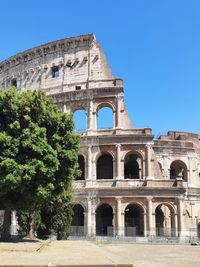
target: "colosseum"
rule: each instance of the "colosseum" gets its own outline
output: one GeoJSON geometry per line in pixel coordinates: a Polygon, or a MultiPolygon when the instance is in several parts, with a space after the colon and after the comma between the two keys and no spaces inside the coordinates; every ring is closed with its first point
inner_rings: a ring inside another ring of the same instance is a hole
{"type": "MultiPolygon", "coordinates": [[[[158,238],[168,238],[179,240],[189,240],[200,235],[200,150],[199,143],[200,135],[192,133],[171,131],[155,139],[150,128],[137,128],[132,126],[124,101],[124,94],[123,79],[114,77],[101,48],[93,34],[79,36],[58,40],[28,50],[11,57],[0,63],[0,87],[15,86],[18,91],[29,89],[37,90],[41,89],[66,113],[73,114],[81,110],[85,111],[86,128],[79,132],[81,139],[81,146],[78,161],[82,174],[74,181],[75,195],[74,215],[72,223],[72,235],[84,236],[90,238],[98,236],[104,236],[116,238],[133,238],[133,240],[150,240],[158,238]],[[113,128],[98,129],[98,116],[104,108],[112,110],[113,128]]],[[[12,226],[17,225],[13,211],[12,226]]]]}

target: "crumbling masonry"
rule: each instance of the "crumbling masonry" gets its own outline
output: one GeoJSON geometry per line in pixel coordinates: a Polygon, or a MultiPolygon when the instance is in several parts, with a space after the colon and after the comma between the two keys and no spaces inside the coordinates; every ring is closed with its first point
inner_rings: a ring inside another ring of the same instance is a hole
{"type": "MultiPolygon", "coordinates": [[[[87,126],[85,130],[81,132],[81,146],[79,158],[79,164],[83,174],[74,182],[76,203],[74,207],[73,230],[73,235],[85,235],[89,237],[99,235],[120,237],[129,236],[135,236],[144,240],[151,237],[162,236],[184,238],[188,239],[199,235],[200,225],[200,153],[199,142],[200,136],[196,134],[183,132],[170,132],[165,136],[154,139],[151,128],[132,128],[124,101],[123,79],[114,78],[101,48],[92,34],[59,40],[45,44],[18,54],[0,63],[0,87],[15,86],[18,91],[29,89],[37,90],[41,88],[47,95],[52,97],[56,104],[65,112],[72,114],[78,110],[84,110],[86,114],[87,126]],[[99,111],[105,107],[111,109],[113,113],[113,129],[98,129],[97,124],[99,111]]],[[[16,223],[13,215],[13,225],[16,223]]]]}

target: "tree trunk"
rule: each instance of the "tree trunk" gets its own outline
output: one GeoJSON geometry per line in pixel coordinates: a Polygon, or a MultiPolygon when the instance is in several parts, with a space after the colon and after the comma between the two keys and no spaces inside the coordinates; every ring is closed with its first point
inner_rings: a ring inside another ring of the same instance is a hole
{"type": "Polygon", "coordinates": [[[11,240],[10,230],[11,220],[11,211],[9,210],[5,210],[4,213],[4,217],[2,230],[1,237],[1,241],[6,242],[10,242],[11,240]]]}
{"type": "Polygon", "coordinates": [[[28,221],[27,236],[25,237],[32,239],[36,238],[35,237],[34,231],[35,231],[34,219],[34,215],[33,212],[30,216],[29,220],[28,221]]]}

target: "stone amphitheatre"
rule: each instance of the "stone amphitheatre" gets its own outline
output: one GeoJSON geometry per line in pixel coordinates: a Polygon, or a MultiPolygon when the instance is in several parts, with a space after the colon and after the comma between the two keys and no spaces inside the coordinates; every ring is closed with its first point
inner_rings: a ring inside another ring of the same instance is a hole
{"type": "MultiPolygon", "coordinates": [[[[0,63],[0,87],[5,88],[14,85],[19,92],[29,89],[37,90],[42,89],[58,106],[64,112],[72,114],[83,109],[87,127],[80,132],[81,140],[80,154],[78,159],[82,174],[74,181],[75,195],[74,217],[72,223],[72,236],[88,238],[104,237],[112,239],[132,240],[145,242],[159,240],[172,240],[187,242],[198,238],[200,231],[200,150],[199,143],[200,135],[194,133],[170,131],[167,135],[162,135],[155,140],[151,128],[137,128],[132,126],[124,101],[124,92],[123,79],[114,77],[103,52],[94,35],[90,34],[58,40],[28,50],[13,56],[0,63]],[[113,124],[112,129],[98,129],[98,116],[104,108],[112,110],[113,124]]],[[[12,211],[12,228],[13,234],[17,224],[14,211],[12,211]]]]}

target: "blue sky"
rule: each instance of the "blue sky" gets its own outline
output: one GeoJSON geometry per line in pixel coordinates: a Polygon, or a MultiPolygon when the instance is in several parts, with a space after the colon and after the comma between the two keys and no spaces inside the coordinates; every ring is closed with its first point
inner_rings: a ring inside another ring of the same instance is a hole
{"type": "Polygon", "coordinates": [[[200,0],[123,0],[78,0],[74,1],[68,0],[9,0],[5,1],[1,0],[0,5],[1,38],[0,45],[0,61],[16,53],[40,44],[57,39],[88,33],[95,34],[104,51],[115,76],[124,78],[125,88],[125,101],[134,127],[151,127],[156,137],[160,133],[164,133],[170,130],[186,131],[200,133],[200,110],[199,106],[200,100],[200,0]]]}

